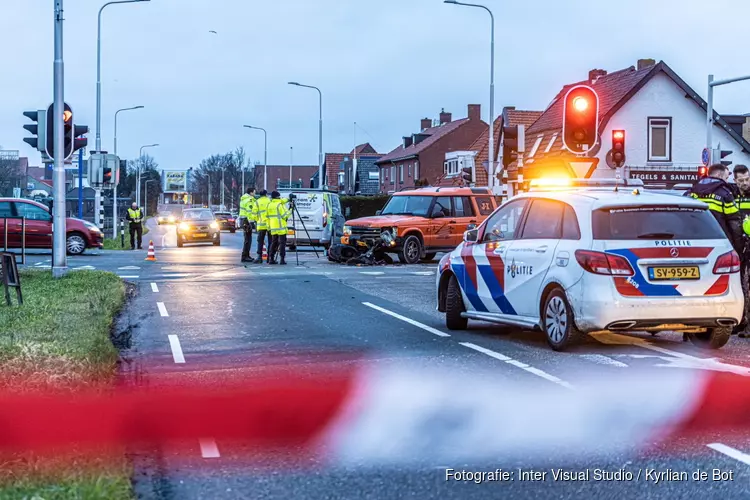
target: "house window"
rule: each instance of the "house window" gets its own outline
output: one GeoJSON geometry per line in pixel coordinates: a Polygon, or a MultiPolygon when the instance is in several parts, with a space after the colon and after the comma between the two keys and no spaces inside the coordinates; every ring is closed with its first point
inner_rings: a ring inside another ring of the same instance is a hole
{"type": "Polygon", "coordinates": [[[399,177],[400,183],[403,183],[404,181],[404,166],[402,163],[399,167],[399,177]]]}
{"type": "Polygon", "coordinates": [[[648,119],[648,161],[661,162],[671,162],[671,118],[667,117],[653,117],[648,119]]]}
{"type": "Polygon", "coordinates": [[[396,176],[395,171],[395,166],[393,166],[391,167],[390,178],[392,183],[395,183],[396,176]]]}
{"type": "Polygon", "coordinates": [[[418,168],[419,164],[420,163],[416,162],[414,164],[414,178],[417,179],[419,178],[418,172],[418,168]]]}
{"type": "Polygon", "coordinates": [[[410,162],[408,169],[408,176],[411,177],[412,177],[412,165],[410,162]]]}
{"type": "MultiPolygon", "coordinates": [[[[454,175],[458,175],[459,171],[459,163],[457,159],[447,160],[444,165],[445,174],[450,176],[454,175]]],[[[415,176],[416,178],[416,173],[415,176]]]]}

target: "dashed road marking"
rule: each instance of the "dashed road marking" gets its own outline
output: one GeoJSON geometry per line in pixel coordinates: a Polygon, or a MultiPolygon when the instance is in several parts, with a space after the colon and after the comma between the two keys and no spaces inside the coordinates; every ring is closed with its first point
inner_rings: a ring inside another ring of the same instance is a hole
{"type": "Polygon", "coordinates": [[[436,274],[432,271],[423,271],[421,272],[410,272],[409,274],[421,276],[430,276],[436,274]]]}
{"type": "Polygon", "coordinates": [[[386,274],[383,272],[376,272],[360,271],[360,274],[376,276],[386,274]]]}
{"type": "Polygon", "coordinates": [[[84,266],[78,266],[73,268],[73,270],[95,270],[95,268],[94,266],[86,265],[84,266]]]}
{"type": "Polygon", "coordinates": [[[460,342],[460,344],[466,347],[482,353],[511,365],[515,366],[535,375],[570,389],[574,388],[568,383],[548,373],[507,356],[474,344],[466,342],[460,342]]]}
{"type": "Polygon", "coordinates": [[[125,279],[137,279],[140,277],[137,275],[119,275],[120,278],[125,279]]]}
{"type": "Polygon", "coordinates": [[[581,357],[588,360],[598,364],[611,366],[623,368],[627,368],[629,366],[622,362],[613,359],[607,356],[596,354],[582,354],[581,357]]]}
{"type": "Polygon", "coordinates": [[[185,360],[184,356],[179,339],[176,335],[169,334],[168,337],[173,357],[175,363],[184,364],[185,360]]]}
{"type": "Polygon", "coordinates": [[[124,266],[122,267],[118,267],[118,270],[138,270],[141,268],[138,266],[124,266]]]}
{"type": "Polygon", "coordinates": [[[169,315],[166,308],[164,303],[162,302],[157,302],[157,306],[162,317],[168,317],[169,315]]]}
{"type": "Polygon", "coordinates": [[[450,335],[446,333],[406,317],[384,308],[378,306],[368,302],[363,302],[363,306],[364,305],[405,322],[429,332],[442,337],[450,337],[450,335]]]}
{"type": "Polygon", "coordinates": [[[156,283],[151,283],[151,288],[154,293],[158,293],[159,291],[158,287],[156,283]]]}
{"type": "Polygon", "coordinates": [[[721,443],[712,443],[707,445],[707,447],[732,458],[747,465],[750,465],[750,455],[744,453],[734,448],[728,446],[721,443]]]}
{"type": "Polygon", "coordinates": [[[201,450],[201,454],[203,458],[220,458],[220,454],[216,443],[214,439],[210,438],[206,438],[204,439],[200,439],[199,442],[201,450]]]}

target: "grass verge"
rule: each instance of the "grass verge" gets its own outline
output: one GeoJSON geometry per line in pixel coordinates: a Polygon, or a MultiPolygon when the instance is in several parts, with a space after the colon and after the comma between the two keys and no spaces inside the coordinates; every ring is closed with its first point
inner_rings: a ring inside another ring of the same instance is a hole
{"type": "MultiPolygon", "coordinates": [[[[0,304],[0,381],[9,388],[23,391],[41,389],[65,391],[84,386],[107,388],[116,376],[118,353],[110,339],[110,332],[114,318],[124,304],[126,296],[125,284],[114,274],[95,271],[75,271],[59,279],[53,279],[50,272],[28,270],[20,272],[24,301],[23,307],[0,304]]],[[[95,459],[85,456],[76,456],[74,450],[65,450],[65,456],[39,457],[29,454],[0,457],[0,498],[42,498],[46,500],[75,498],[132,499],[130,480],[131,470],[122,450],[107,450],[108,456],[95,459]]]]}
{"type": "MultiPolygon", "coordinates": [[[[126,222],[126,232],[125,236],[124,247],[121,243],[121,240],[119,236],[115,239],[109,238],[105,238],[103,242],[103,250],[130,250],[130,244],[129,233],[126,222]]],[[[144,237],[149,233],[149,229],[147,225],[148,220],[154,216],[149,216],[144,220],[143,227],[143,233],[144,237]]]]}

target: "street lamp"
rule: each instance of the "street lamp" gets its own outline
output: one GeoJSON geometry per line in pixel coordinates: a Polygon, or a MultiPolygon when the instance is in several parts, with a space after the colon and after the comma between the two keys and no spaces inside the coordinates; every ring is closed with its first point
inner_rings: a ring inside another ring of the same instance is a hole
{"type": "Polygon", "coordinates": [[[148,183],[152,182],[156,182],[156,180],[154,179],[149,179],[144,182],[145,193],[144,194],[144,219],[146,218],[147,214],[147,206],[148,200],[147,196],[148,188],[148,183]]]}
{"type": "MultiPolygon", "coordinates": [[[[119,164],[114,178],[115,182],[113,189],[113,229],[112,227],[113,234],[112,238],[117,239],[117,217],[118,213],[117,202],[117,181],[119,178],[119,164]]],[[[118,115],[121,111],[125,111],[143,109],[145,106],[136,106],[134,107],[124,108],[120,109],[115,112],[114,127],[114,155],[117,156],[117,119],[118,115]]]]}
{"type": "Polygon", "coordinates": [[[490,80],[490,102],[489,137],[488,171],[490,172],[490,187],[494,189],[497,182],[497,174],[494,169],[495,161],[494,136],[494,66],[495,59],[494,52],[494,39],[495,33],[494,20],[494,16],[491,10],[487,6],[468,3],[463,3],[456,0],[444,0],[444,3],[479,8],[486,10],[489,14],[491,19],[491,49],[490,80]]]}
{"type": "Polygon", "coordinates": [[[136,202],[140,207],[140,185],[141,171],[143,160],[143,149],[153,147],[158,147],[160,144],[153,144],[149,145],[141,146],[140,150],[139,161],[136,178],[136,202]]]}
{"type": "Polygon", "coordinates": [[[319,173],[319,189],[323,190],[323,161],[322,138],[322,93],[320,89],[314,86],[307,85],[301,84],[297,82],[289,82],[287,84],[296,86],[314,89],[318,91],[319,95],[319,173]]]}
{"type": "Polygon", "coordinates": [[[149,1],[151,0],[116,0],[105,3],[99,10],[98,17],[97,40],[97,82],[96,127],[96,151],[97,153],[101,152],[101,17],[103,9],[110,5],[117,4],[132,3],[149,1]]]}
{"type": "MultiPolygon", "coordinates": [[[[264,185],[263,189],[268,190],[267,183],[267,133],[264,128],[247,125],[244,125],[245,128],[259,130],[263,131],[264,135],[264,185]]],[[[244,170],[243,173],[244,175],[244,170]]]]}

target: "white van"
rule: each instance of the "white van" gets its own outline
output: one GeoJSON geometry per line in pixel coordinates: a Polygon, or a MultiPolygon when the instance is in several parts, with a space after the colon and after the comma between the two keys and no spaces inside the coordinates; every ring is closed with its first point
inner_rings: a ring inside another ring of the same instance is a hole
{"type": "Polygon", "coordinates": [[[288,227],[287,246],[294,247],[298,245],[307,246],[323,246],[328,248],[332,242],[337,242],[343,234],[343,228],[345,220],[342,211],[338,194],[336,192],[311,189],[298,189],[290,190],[279,190],[282,198],[289,199],[290,194],[294,194],[296,210],[292,213],[288,220],[288,227]]]}

